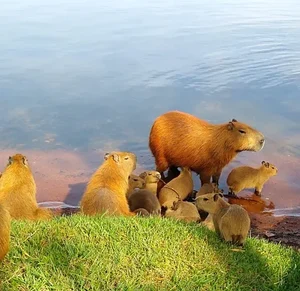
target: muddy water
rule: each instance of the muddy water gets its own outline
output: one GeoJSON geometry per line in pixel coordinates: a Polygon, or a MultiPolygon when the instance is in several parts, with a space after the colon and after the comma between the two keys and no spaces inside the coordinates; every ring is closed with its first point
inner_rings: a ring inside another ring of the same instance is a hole
{"type": "MultiPolygon", "coordinates": [[[[228,121],[234,118],[249,123],[263,132],[267,139],[265,148],[259,153],[242,153],[225,169],[221,179],[221,186],[226,190],[225,180],[229,170],[234,166],[242,164],[259,165],[262,159],[277,164],[280,173],[266,184],[261,199],[252,195],[251,191],[243,191],[241,200],[232,202],[243,204],[252,212],[299,215],[300,197],[300,51],[300,2],[295,0],[279,1],[268,1],[251,0],[246,3],[237,0],[205,1],[129,1],[30,0],[24,1],[2,0],[0,12],[0,167],[4,168],[8,155],[20,152],[27,154],[38,185],[38,201],[50,203],[50,207],[77,206],[87,180],[102,161],[103,152],[117,149],[134,151],[139,157],[139,170],[153,168],[154,162],[146,145],[150,128],[155,117],[168,110],[175,109],[186,111],[215,123],[228,121]]],[[[200,184],[195,176],[196,190],[200,184]]]]}

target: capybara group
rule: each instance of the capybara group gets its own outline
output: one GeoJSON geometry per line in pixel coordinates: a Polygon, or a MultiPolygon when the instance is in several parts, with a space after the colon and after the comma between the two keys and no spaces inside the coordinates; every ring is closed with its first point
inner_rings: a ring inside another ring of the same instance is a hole
{"type": "Polygon", "coordinates": [[[242,206],[238,205],[231,205],[223,199],[221,194],[211,193],[202,195],[197,198],[196,203],[197,208],[205,211],[212,215],[212,218],[216,232],[218,232],[225,241],[235,243],[239,245],[243,245],[245,241],[249,231],[250,227],[250,220],[249,216],[247,212],[242,206]]]}
{"type": "Polygon", "coordinates": [[[103,163],[96,171],[91,178],[88,183],[80,204],[81,210],[85,215],[95,215],[101,213],[106,213],[112,215],[134,216],[134,213],[130,212],[126,196],[129,186],[129,177],[135,169],[137,160],[136,155],[130,152],[113,152],[105,154],[103,163]]]}
{"type": "Polygon", "coordinates": [[[271,164],[268,162],[262,161],[260,168],[255,168],[248,166],[241,166],[233,169],[229,174],[227,180],[227,184],[229,188],[229,194],[235,196],[241,191],[246,188],[255,188],[255,194],[260,196],[264,184],[273,176],[277,175],[278,171],[275,165],[271,164]]]}
{"type": "Polygon", "coordinates": [[[200,179],[202,184],[212,181],[218,184],[222,170],[239,152],[246,151],[259,151],[263,148],[265,141],[263,134],[248,125],[233,119],[229,122],[221,124],[212,124],[187,113],[178,111],[170,111],[159,116],[154,122],[150,131],[149,140],[149,147],[155,159],[156,169],[161,174],[171,166],[180,167],[188,167],[200,175],[200,179]]]}
{"type": "Polygon", "coordinates": [[[0,261],[4,259],[5,255],[7,254],[9,250],[10,236],[10,232],[11,218],[9,213],[4,206],[0,204],[0,261]]]}
{"type": "Polygon", "coordinates": [[[52,213],[49,209],[43,208],[39,208],[36,199],[36,185],[26,156],[19,154],[15,154],[13,157],[9,157],[7,165],[0,179],[0,203],[3,204],[10,214],[11,218],[15,219],[44,220],[50,219],[52,217],[52,213]]]}

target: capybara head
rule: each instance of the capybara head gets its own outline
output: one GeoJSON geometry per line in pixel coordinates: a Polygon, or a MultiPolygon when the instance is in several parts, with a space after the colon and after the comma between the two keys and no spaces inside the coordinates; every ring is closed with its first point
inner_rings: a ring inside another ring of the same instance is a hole
{"type": "Polygon", "coordinates": [[[9,156],[8,161],[7,167],[11,166],[12,165],[17,165],[15,164],[21,165],[25,167],[28,167],[29,166],[27,157],[21,154],[16,154],[13,156],[9,156]]]}
{"type": "Polygon", "coordinates": [[[147,183],[145,184],[152,183],[158,183],[158,182],[161,178],[161,174],[159,172],[155,171],[144,171],[146,172],[142,172],[139,176],[140,178],[145,179],[143,180],[147,183]]]}
{"type": "Polygon", "coordinates": [[[181,172],[189,174],[191,176],[192,176],[192,172],[190,168],[188,167],[181,167],[181,172]]]}
{"type": "Polygon", "coordinates": [[[217,211],[218,207],[217,205],[219,199],[222,199],[223,195],[219,193],[210,193],[202,195],[198,197],[197,196],[196,202],[195,204],[198,209],[198,210],[202,210],[207,212],[213,214],[217,211]]]}
{"type": "Polygon", "coordinates": [[[111,153],[106,153],[104,156],[104,160],[106,161],[110,161],[114,163],[119,167],[122,168],[127,172],[131,174],[136,168],[137,158],[135,154],[130,152],[109,152],[111,153]]]}
{"type": "Polygon", "coordinates": [[[230,132],[231,136],[229,140],[229,143],[233,145],[235,147],[236,151],[236,152],[249,151],[254,151],[256,152],[261,150],[264,146],[265,142],[264,135],[260,132],[246,124],[239,122],[235,119],[231,119],[233,120],[229,122],[227,126],[228,132],[230,132]]]}
{"type": "Polygon", "coordinates": [[[165,210],[169,209],[173,210],[177,210],[178,206],[177,204],[178,200],[175,201],[171,199],[172,200],[168,200],[163,203],[162,206],[165,210]]]}
{"type": "Polygon", "coordinates": [[[144,179],[143,179],[140,177],[136,175],[132,174],[129,177],[129,182],[130,186],[134,189],[134,188],[138,188],[141,189],[145,187],[145,183],[144,179]]]}
{"type": "Polygon", "coordinates": [[[278,171],[277,167],[273,164],[271,164],[268,162],[262,161],[262,165],[261,167],[264,171],[265,172],[269,175],[267,176],[273,176],[277,175],[278,171]]]}

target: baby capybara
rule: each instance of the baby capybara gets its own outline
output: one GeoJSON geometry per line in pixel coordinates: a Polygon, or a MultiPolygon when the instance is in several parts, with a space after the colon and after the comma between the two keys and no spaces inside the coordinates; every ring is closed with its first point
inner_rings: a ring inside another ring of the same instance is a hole
{"type": "Polygon", "coordinates": [[[239,152],[246,151],[259,151],[263,148],[265,141],[263,134],[248,125],[233,119],[229,122],[221,124],[212,124],[204,120],[202,120],[190,114],[178,111],[170,111],[158,117],[154,122],[151,129],[149,139],[149,146],[151,151],[155,158],[156,170],[163,174],[163,172],[172,166],[179,167],[188,167],[200,175],[200,179],[202,184],[211,182],[218,183],[222,170],[239,152]]]}

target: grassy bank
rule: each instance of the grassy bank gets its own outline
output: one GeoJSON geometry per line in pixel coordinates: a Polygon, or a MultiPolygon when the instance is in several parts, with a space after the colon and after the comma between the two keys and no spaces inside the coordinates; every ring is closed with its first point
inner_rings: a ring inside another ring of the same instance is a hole
{"type": "Polygon", "coordinates": [[[0,290],[160,290],[300,290],[300,254],[290,249],[256,239],[248,239],[243,252],[234,251],[229,245],[220,241],[216,234],[198,225],[157,218],[119,218],[97,217],[89,218],[76,215],[70,217],[59,217],[50,222],[31,223],[14,221],[12,226],[11,249],[4,262],[0,264],[0,290]]]}

